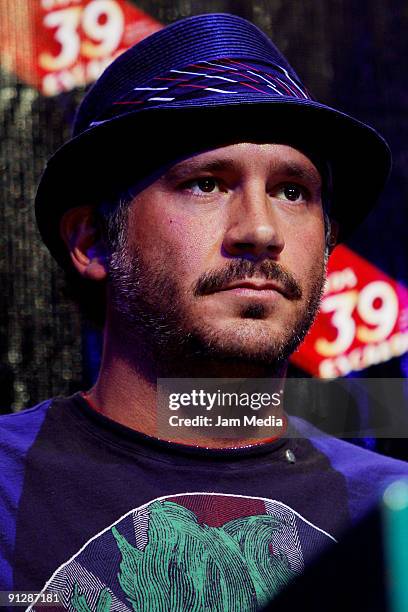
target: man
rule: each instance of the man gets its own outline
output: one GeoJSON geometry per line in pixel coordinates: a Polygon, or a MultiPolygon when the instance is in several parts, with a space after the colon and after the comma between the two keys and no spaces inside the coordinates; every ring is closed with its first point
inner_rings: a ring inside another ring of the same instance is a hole
{"type": "Polygon", "coordinates": [[[3,505],[1,588],[42,592],[37,604],[58,602],[70,610],[258,610],[374,505],[387,482],[407,473],[406,465],[329,437],[309,439],[300,429],[296,438],[277,428],[226,431],[220,435],[210,426],[186,431],[160,429],[157,397],[161,378],[270,379],[274,392],[281,388],[289,357],[306,334],[318,309],[329,251],[370,211],[388,175],[390,160],[387,144],[374,130],[313,100],[285,58],[253,24],[232,15],[202,15],[175,23],[133,47],[112,64],[86,96],[78,112],[73,138],[53,156],[41,180],[36,201],[37,222],[45,243],[63,268],[73,270],[95,297],[101,287],[104,301],[104,351],[96,386],[85,393],[47,401],[30,410],[2,418],[3,505]],[[67,169],[74,170],[75,181],[67,183],[67,169]]]}

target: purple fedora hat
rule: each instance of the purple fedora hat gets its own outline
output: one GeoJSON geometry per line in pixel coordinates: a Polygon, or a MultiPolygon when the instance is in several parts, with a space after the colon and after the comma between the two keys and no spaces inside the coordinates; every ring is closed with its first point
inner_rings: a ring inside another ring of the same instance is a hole
{"type": "Polygon", "coordinates": [[[331,213],[340,223],[340,241],[355,228],[373,207],[386,182],[391,166],[391,154],[385,140],[372,128],[349,116],[314,100],[284,57],[266,35],[251,23],[237,16],[226,14],[204,14],[179,21],[153,34],[125,52],[112,63],[87,93],[78,110],[72,138],[57,151],[49,161],[41,178],[35,201],[37,223],[43,240],[56,260],[64,267],[69,260],[67,250],[60,236],[60,220],[66,210],[80,205],[111,201],[113,205],[119,194],[146,179],[153,179],[164,166],[204,150],[237,142],[265,142],[290,144],[329,162],[331,169],[331,213]]]}

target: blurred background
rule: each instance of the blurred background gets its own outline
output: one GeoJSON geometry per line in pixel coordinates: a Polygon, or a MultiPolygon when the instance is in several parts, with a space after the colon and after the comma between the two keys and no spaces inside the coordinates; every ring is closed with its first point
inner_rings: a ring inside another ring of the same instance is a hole
{"type": "MultiPolygon", "coordinates": [[[[69,137],[75,110],[85,91],[114,57],[142,38],[179,18],[206,12],[228,12],[247,18],[265,31],[280,48],[317,99],[342,110],[377,128],[387,139],[395,156],[392,176],[376,210],[346,244],[336,248],[331,259],[327,289],[320,314],[306,341],[292,359],[292,376],[395,378],[406,378],[408,367],[408,294],[407,203],[408,180],[404,169],[408,166],[408,92],[405,62],[408,55],[408,4],[403,0],[386,3],[376,0],[189,0],[0,0],[0,162],[1,168],[0,199],[0,383],[2,412],[18,411],[54,395],[66,395],[91,386],[98,368],[102,334],[86,322],[64,291],[64,276],[40,241],[34,218],[33,203],[37,182],[48,157],[69,137]]],[[[363,440],[357,442],[385,453],[408,459],[406,440],[363,440]]],[[[76,181],[73,168],[67,170],[67,181],[76,181]]],[[[353,184],[348,195],[353,199],[353,184]]]]}

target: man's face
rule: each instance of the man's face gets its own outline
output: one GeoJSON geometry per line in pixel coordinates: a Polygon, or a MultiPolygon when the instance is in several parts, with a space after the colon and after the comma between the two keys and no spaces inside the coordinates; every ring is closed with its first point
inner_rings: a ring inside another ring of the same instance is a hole
{"type": "Polygon", "coordinates": [[[207,355],[214,358],[250,361],[262,364],[277,364],[287,358],[304,336],[314,317],[319,304],[325,276],[325,242],[324,219],[321,198],[321,176],[311,160],[298,150],[286,145],[241,143],[208,151],[178,163],[136,196],[130,205],[125,237],[122,244],[111,257],[109,298],[111,318],[119,324],[125,342],[144,342],[164,359],[171,354],[207,355]]]}

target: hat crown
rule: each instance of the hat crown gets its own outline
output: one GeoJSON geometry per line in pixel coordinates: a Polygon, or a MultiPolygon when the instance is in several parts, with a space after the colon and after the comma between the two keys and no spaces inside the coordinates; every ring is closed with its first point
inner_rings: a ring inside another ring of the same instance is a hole
{"type": "Polygon", "coordinates": [[[186,65],[205,60],[214,60],[228,57],[246,59],[284,67],[294,80],[301,81],[284,56],[262,31],[253,24],[238,16],[223,13],[193,16],[176,22],[142,40],[122,54],[108,67],[86,95],[77,112],[73,132],[75,136],[89,128],[90,124],[104,114],[109,107],[134,87],[146,83],[156,76],[186,65]]]}

